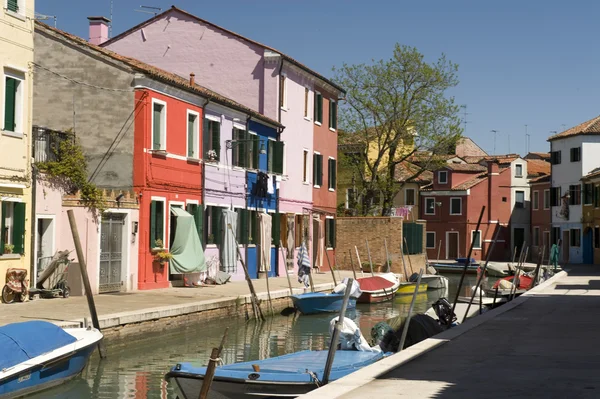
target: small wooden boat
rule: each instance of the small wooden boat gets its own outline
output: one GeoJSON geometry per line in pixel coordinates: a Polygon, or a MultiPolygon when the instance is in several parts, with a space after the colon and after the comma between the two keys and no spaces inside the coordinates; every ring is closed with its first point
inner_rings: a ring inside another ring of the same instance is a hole
{"type": "MultiPolygon", "coordinates": [[[[527,290],[531,288],[533,280],[533,278],[526,275],[519,275],[518,278],[518,290],[527,290]]],[[[498,280],[493,286],[494,291],[497,287],[501,286],[500,285],[501,281],[507,281],[512,283],[513,280],[515,276],[509,276],[498,280]]]]}
{"type": "MultiPolygon", "coordinates": [[[[459,258],[452,262],[439,262],[430,264],[439,272],[454,273],[460,273],[464,270],[466,258],[459,258]]],[[[475,259],[471,259],[471,261],[467,269],[467,273],[476,273],[479,266],[479,264],[475,259]]]]}
{"type": "Polygon", "coordinates": [[[427,284],[427,289],[431,290],[436,289],[443,289],[448,287],[448,279],[443,276],[435,274],[425,274],[421,276],[421,281],[427,284]]]}
{"type": "Polygon", "coordinates": [[[377,303],[392,300],[400,284],[398,277],[393,273],[386,273],[381,275],[359,278],[357,279],[362,293],[356,302],[360,303],[377,303]]]}
{"type": "MultiPolygon", "coordinates": [[[[310,392],[318,387],[323,376],[328,350],[321,351],[303,351],[267,359],[238,363],[216,367],[210,391],[220,394],[219,398],[234,399],[262,398],[267,397],[274,398],[279,397],[292,398],[310,392]]],[[[168,382],[174,385],[179,399],[194,399],[198,398],[207,368],[194,366],[189,363],[179,363],[164,376],[168,382]]],[[[375,352],[348,350],[338,350],[335,356],[329,380],[334,381],[379,360],[384,356],[382,352],[375,352]]]]}
{"type": "Polygon", "coordinates": [[[98,330],[91,328],[85,328],[63,329],[51,323],[43,321],[30,321],[21,323],[15,323],[0,327],[0,398],[12,398],[30,394],[64,383],[80,374],[97,344],[104,337],[98,330]]]}
{"type": "MultiPolygon", "coordinates": [[[[396,292],[397,295],[411,295],[413,294],[415,290],[416,284],[415,282],[400,282],[400,284],[396,292]]],[[[418,292],[421,293],[427,291],[428,287],[427,283],[420,282],[418,292]]]]}
{"type": "MultiPolygon", "coordinates": [[[[305,293],[291,296],[291,298],[295,308],[305,315],[330,312],[339,312],[342,306],[344,297],[344,293],[332,293],[313,292],[309,293],[305,293]]],[[[357,299],[353,297],[350,297],[348,302],[347,309],[350,310],[355,308],[357,299]]]]}

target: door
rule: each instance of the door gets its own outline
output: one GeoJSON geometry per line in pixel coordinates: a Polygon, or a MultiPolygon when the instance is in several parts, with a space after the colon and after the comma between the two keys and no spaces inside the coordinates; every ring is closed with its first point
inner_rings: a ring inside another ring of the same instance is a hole
{"type": "Polygon", "coordinates": [[[50,263],[54,254],[54,219],[38,217],[36,228],[36,268],[37,277],[50,263]]]}
{"type": "Polygon", "coordinates": [[[583,249],[583,264],[593,264],[593,229],[588,227],[586,233],[584,234],[583,249]]]}
{"type": "Polygon", "coordinates": [[[514,228],[513,231],[513,248],[515,248],[516,252],[516,259],[519,259],[519,257],[525,241],[525,232],[524,228],[514,228]]]}
{"type": "Polygon", "coordinates": [[[569,253],[570,237],[569,230],[565,230],[564,232],[563,230],[563,235],[561,249],[561,261],[565,264],[569,262],[569,253]]]}
{"type": "Polygon", "coordinates": [[[125,215],[119,214],[106,213],[102,217],[101,227],[100,258],[100,272],[99,293],[116,292],[121,291],[123,284],[121,272],[123,260],[123,238],[125,215]]]}
{"type": "Polygon", "coordinates": [[[446,259],[451,259],[453,260],[459,258],[459,239],[458,232],[447,232],[446,243],[446,259]]]}

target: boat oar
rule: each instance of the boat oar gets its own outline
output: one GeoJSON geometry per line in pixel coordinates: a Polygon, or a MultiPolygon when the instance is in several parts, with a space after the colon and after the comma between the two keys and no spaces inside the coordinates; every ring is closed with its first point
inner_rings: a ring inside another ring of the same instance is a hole
{"type": "MultiPolygon", "coordinates": [[[[461,289],[470,263],[471,256],[474,244],[475,244],[475,240],[472,240],[469,250],[461,276],[457,289],[455,299],[452,308],[452,313],[455,313],[456,304],[457,304],[461,289]]],[[[481,212],[476,226],[475,231],[479,231],[480,229],[481,221],[485,210],[485,206],[482,206],[481,212]]],[[[481,237],[479,237],[481,242],[481,237]]]]}
{"type": "Polygon", "coordinates": [[[211,355],[203,381],[199,395],[199,399],[207,399],[211,384],[214,377],[216,365],[220,360],[220,354],[223,348],[227,335],[228,331],[228,327],[227,327],[223,336],[219,347],[212,349],[211,355]]]}
{"type": "Polygon", "coordinates": [[[417,281],[413,295],[409,309],[407,317],[404,324],[401,336],[398,352],[402,351],[406,338],[414,306],[418,293],[420,283],[423,272],[421,268],[418,276],[417,281]]]}
{"type": "Polygon", "coordinates": [[[353,274],[353,276],[356,281],[357,278],[356,273],[353,262],[353,257],[350,249],[349,248],[350,262],[351,267],[353,274]]]}
{"type": "Polygon", "coordinates": [[[364,277],[364,272],[362,266],[361,260],[360,259],[359,252],[357,248],[357,246],[355,246],[356,256],[357,254],[358,263],[361,273],[361,277],[364,277]]]}
{"type": "Polygon", "coordinates": [[[352,290],[354,280],[350,278],[345,291],[342,307],[332,335],[331,341],[321,383],[324,385],[328,383],[330,374],[338,344],[341,326],[342,326],[344,321],[346,310],[349,300],[350,295],[352,290]]]}

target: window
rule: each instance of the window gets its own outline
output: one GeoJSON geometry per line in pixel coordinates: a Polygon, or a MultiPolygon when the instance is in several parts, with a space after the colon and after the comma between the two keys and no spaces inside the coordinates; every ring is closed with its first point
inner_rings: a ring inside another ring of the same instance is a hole
{"type": "Polygon", "coordinates": [[[287,81],[286,75],[282,74],[281,76],[280,74],[280,82],[279,90],[280,88],[279,97],[279,103],[280,107],[284,110],[286,110],[287,101],[286,100],[287,93],[286,92],[286,79],[287,81]]]}
{"type": "Polygon", "coordinates": [[[573,162],[579,162],[581,159],[581,147],[575,147],[570,149],[570,161],[573,162]]]}
{"type": "MultiPolygon", "coordinates": [[[[205,241],[207,244],[220,245],[222,242],[222,238],[224,234],[224,231],[222,223],[222,213],[223,207],[213,206],[206,206],[205,214],[206,224],[206,234],[205,241]]],[[[238,237],[238,242],[240,241],[240,237],[238,237]]]]}
{"type": "Polygon", "coordinates": [[[337,105],[336,101],[330,99],[329,104],[329,128],[333,130],[337,130],[337,105]]]}
{"type": "Polygon", "coordinates": [[[583,202],[585,205],[589,205],[593,204],[593,197],[594,191],[593,193],[594,186],[591,184],[587,183],[583,185],[583,202]]]}
{"type": "Polygon", "coordinates": [[[548,209],[550,208],[550,190],[544,190],[543,209],[547,210],[548,209]]]}
{"type": "Polygon", "coordinates": [[[552,244],[558,244],[558,240],[560,239],[560,227],[552,227],[551,233],[552,235],[552,244]]]}
{"type": "Polygon", "coordinates": [[[166,245],[164,233],[165,231],[165,204],[164,200],[152,200],[150,206],[150,248],[156,248],[157,246],[156,240],[161,240],[165,246],[166,245]]]}
{"type": "Polygon", "coordinates": [[[7,10],[17,13],[19,10],[18,0],[7,0],[7,10]]]}
{"type": "Polygon", "coordinates": [[[355,209],[356,205],[356,190],[353,188],[347,188],[346,191],[346,209],[355,209]]]}
{"type": "Polygon", "coordinates": [[[451,198],[450,201],[450,215],[461,215],[462,213],[462,198],[451,198]]]}
{"type": "Polygon", "coordinates": [[[336,246],[336,225],[335,220],[336,219],[327,217],[325,221],[325,229],[326,247],[329,248],[335,248],[336,246]]]}
{"type": "Polygon", "coordinates": [[[204,123],[202,135],[203,137],[203,151],[204,159],[208,159],[208,153],[212,150],[216,155],[215,161],[218,161],[220,157],[220,122],[209,118],[205,118],[204,123]]]}
{"type": "Polygon", "coordinates": [[[322,155],[318,153],[314,153],[313,158],[313,183],[315,187],[321,187],[323,182],[323,170],[322,172],[323,164],[323,157],[322,155]]]}
{"type": "Polygon", "coordinates": [[[187,137],[187,157],[197,159],[199,158],[199,151],[198,146],[199,142],[198,138],[199,138],[198,114],[194,112],[188,110],[187,137]]]}
{"type": "Polygon", "coordinates": [[[250,143],[247,142],[247,135],[245,130],[234,127],[232,133],[232,137],[234,141],[232,151],[232,165],[245,168],[248,164],[248,156],[249,152],[247,149],[250,143]]]}
{"type": "MultiPolygon", "coordinates": [[[[303,215],[295,215],[295,247],[299,247],[301,246],[304,239],[305,233],[305,228],[308,226],[305,226],[305,219],[303,215]]],[[[308,220],[306,220],[307,222],[308,224],[308,220]]]]}
{"type": "Polygon", "coordinates": [[[276,141],[269,139],[267,141],[267,171],[272,173],[273,169],[274,146],[273,143],[276,141]]]}
{"type": "Polygon", "coordinates": [[[23,254],[25,250],[24,244],[25,240],[25,203],[17,202],[3,201],[1,204],[0,225],[1,223],[0,238],[0,247],[3,253],[4,245],[13,245],[13,254],[23,254]]]}
{"type": "Polygon", "coordinates": [[[578,183],[577,185],[570,185],[569,188],[569,197],[570,195],[569,201],[569,205],[580,205],[581,203],[581,187],[578,183]]]}
{"type": "Polygon", "coordinates": [[[5,75],[5,84],[4,91],[5,95],[4,100],[4,120],[3,129],[7,132],[14,132],[23,133],[23,115],[22,115],[24,79],[12,74],[10,75],[5,75]]]}
{"type": "Polygon", "coordinates": [[[523,166],[520,164],[516,164],[515,167],[515,177],[519,178],[522,177],[523,177],[523,166]]]}
{"type": "Polygon", "coordinates": [[[337,177],[336,160],[332,158],[328,158],[328,189],[332,191],[336,189],[337,177]]]}
{"type": "Polygon", "coordinates": [[[580,247],[580,229],[571,229],[570,232],[570,246],[573,247],[580,247]]]}
{"type": "Polygon", "coordinates": [[[561,152],[560,150],[558,151],[552,151],[551,154],[551,164],[556,165],[561,164],[561,152]]]}
{"type": "Polygon", "coordinates": [[[304,117],[308,119],[309,117],[309,96],[310,92],[309,88],[305,87],[304,98],[304,117]]]}
{"type": "Polygon", "coordinates": [[[550,190],[550,195],[551,199],[550,204],[552,206],[561,206],[560,202],[561,198],[561,187],[552,187],[550,190]]]}
{"type": "Polygon", "coordinates": [[[193,203],[188,203],[186,206],[186,211],[191,214],[194,218],[194,223],[200,239],[202,243],[207,242],[204,240],[203,231],[204,207],[200,205],[193,203]]]}
{"type": "Polygon", "coordinates": [[[309,181],[308,182],[309,169],[308,171],[309,166],[308,159],[309,155],[309,151],[305,149],[303,151],[303,181],[304,183],[308,183],[309,181]]]}
{"type": "Polygon", "coordinates": [[[405,205],[415,205],[416,196],[415,195],[415,189],[411,188],[406,188],[405,191],[405,205]]]}
{"type": "Polygon", "coordinates": [[[539,235],[540,231],[539,227],[534,227],[533,232],[533,246],[539,246],[539,235]]]}
{"type": "Polygon", "coordinates": [[[153,99],[152,101],[153,107],[152,130],[152,150],[166,150],[166,103],[153,99]]]}
{"type": "Polygon", "coordinates": [[[593,188],[593,193],[594,191],[593,197],[593,201],[594,207],[600,207],[600,186],[596,185],[593,188]]]}
{"type": "Polygon", "coordinates": [[[474,230],[472,231],[471,232],[471,240],[473,244],[473,249],[481,249],[481,230],[474,230]]]}
{"type": "Polygon", "coordinates": [[[259,169],[259,147],[260,141],[257,134],[253,132],[248,132],[246,137],[247,137],[246,145],[244,148],[247,152],[247,159],[246,164],[249,169],[259,169]]]}
{"type": "Polygon", "coordinates": [[[447,184],[448,180],[448,172],[446,171],[439,171],[438,174],[438,183],[441,184],[447,184]]]}
{"type": "Polygon", "coordinates": [[[534,191],[532,195],[533,209],[534,210],[538,210],[539,208],[539,191],[534,191]]]}
{"type": "Polygon", "coordinates": [[[268,139],[267,142],[267,152],[268,156],[267,161],[267,170],[272,173],[283,174],[283,164],[284,142],[272,140],[268,139]]]}
{"type": "Polygon", "coordinates": [[[600,247],[600,227],[596,226],[594,229],[594,248],[599,249],[600,247]]]}
{"type": "Polygon", "coordinates": [[[426,249],[435,249],[436,233],[434,232],[428,232],[430,231],[426,232],[426,249]]]}
{"type": "Polygon", "coordinates": [[[425,200],[425,215],[435,215],[435,198],[431,197],[426,197],[425,200]]]}
{"type": "Polygon", "coordinates": [[[315,123],[320,125],[322,123],[323,103],[323,99],[321,94],[317,92],[315,92],[314,99],[314,119],[315,123]]]}
{"type": "Polygon", "coordinates": [[[550,232],[548,231],[544,231],[543,234],[543,243],[545,250],[549,252],[550,248],[550,232]]]}
{"type": "Polygon", "coordinates": [[[524,191],[516,191],[515,194],[515,207],[518,208],[525,208],[525,195],[524,191]]]}

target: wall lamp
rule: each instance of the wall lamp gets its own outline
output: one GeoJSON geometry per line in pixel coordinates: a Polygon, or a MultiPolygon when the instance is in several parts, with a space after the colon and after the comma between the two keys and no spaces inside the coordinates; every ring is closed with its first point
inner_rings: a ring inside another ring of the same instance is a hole
{"type": "MultiPolygon", "coordinates": [[[[249,139],[246,139],[242,140],[226,140],[225,142],[227,150],[228,149],[232,149],[238,146],[242,143],[249,142],[249,143],[253,143],[257,141],[257,140],[249,139]]],[[[265,143],[264,145],[264,140],[258,140],[260,142],[259,153],[259,154],[263,155],[266,154],[265,143]]]]}

